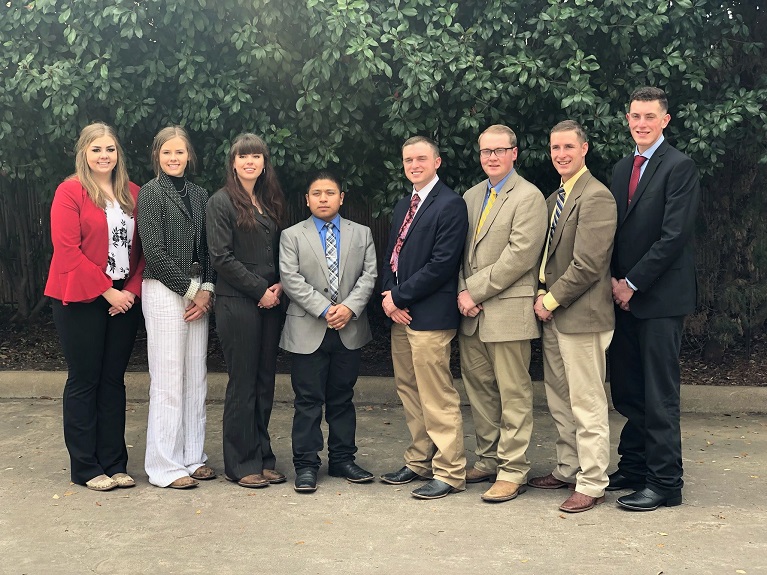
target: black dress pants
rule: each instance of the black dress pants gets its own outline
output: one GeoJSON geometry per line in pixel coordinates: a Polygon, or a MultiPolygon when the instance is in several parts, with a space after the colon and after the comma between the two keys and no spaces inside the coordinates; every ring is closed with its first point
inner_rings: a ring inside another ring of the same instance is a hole
{"type": "Polygon", "coordinates": [[[229,377],[226,393],[223,420],[223,449],[225,472],[230,479],[238,480],[250,474],[261,474],[264,469],[275,469],[276,459],[271,447],[268,427],[274,402],[276,362],[282,319],[282,308],[260,309],[257,301],[249,298],[218,295],[215,304],[217,331],[226,363],[229,377]]]}
{"type": "Polygon", "coordinates": [[[294,405],[295,409],[292,430],[293,463],[296,470],[307,468],[319,468],[321,462],[318,454],[323,448],[323,435],[320,427],[323,403],[325,407],[325,418],[329,427],[328,450],[330,464],[338,464],[354,460],[357,449],[355,444],[356,414],[353,402],[354,387],[359,373],[361,349],[349,350],[343,344],[337,331],[328,328],[319,349],[310,354],[293,354],[291,375],[292,385],[295,395],[294,405]]]}
{"type": "Polygon", "coordinates": [[[72,483],[82,484],[102,474],[110,476],[127,471],[128,454],[125,443],[126,397],[124,375],[135,341],[136,333],[141,320],[141,306],[137,301],[128,312],[112,316],[108,315],[109,304],[102,296],[90,303],[70,303],[64,306],[60,300],[52,300],[53,316],[68,368],[68,376],[63,395],[63,413],[64,439],[70,455],[72,483]]]}
{"type": "Polygon", "coordinates": [[[616,327],[610,349],[610,377],[612,400],[617,411],[628,419],[621,432],[618,450],[620,458],[618,467],[625,476],[646,484],[657,492],[663,494],[680,490],[683,484],[680,419],[680,375],[679,356],[684,316],[660,318],[638,319],[630,313],[616,308],[616,327]]]}

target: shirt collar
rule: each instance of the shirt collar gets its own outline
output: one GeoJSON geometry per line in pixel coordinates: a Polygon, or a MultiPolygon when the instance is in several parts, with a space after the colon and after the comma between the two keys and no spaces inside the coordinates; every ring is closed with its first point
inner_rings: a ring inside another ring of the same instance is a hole
{"type": "MultiPolygon", "coordinates": [[[[318,232],[321,232],[325,225],[325,221],[312,215],[312,219],[315,225],[318,232]]],[[[340,214],[337,213],[331,221],[337,230],[340,230],[340,214]]]]}
{"type": "Polygon", "coordinates": [[[658,140],[649,148],[644,152],[640,154],[636,145],[635,148],[634,155],[641,155],[645,157],[649,160],[657,150],[663,142],[665,138],[662,133],[658,140]]]}
{"type": "Polygon", "coordinates": [[[435,175],[435,177],[419,191],[416,191],[414,187],[411,194],[418,193],[420,199],[420,203],[422,203],[435,186],[439,180],[439,177],[435,175]]]}
{"type": "Polygon", "coordinates": [[[575,175],[568,179],[568,181],[561,184],[561,187],[565,190],[565,194],[567,197],[574,187],[580,177],[587,171],[587,167],[584,165],[575,175]]]}
{"type": "Polygon", "coordinates": [[[491,188],[495,188],[496,193],[500,193],[507,181],[511,176],[515,172],[513,167],[510,172],[501,180],[495,186],[491,185],[490,181],[487,182],[488,188],[488,192],[491,188]]]}

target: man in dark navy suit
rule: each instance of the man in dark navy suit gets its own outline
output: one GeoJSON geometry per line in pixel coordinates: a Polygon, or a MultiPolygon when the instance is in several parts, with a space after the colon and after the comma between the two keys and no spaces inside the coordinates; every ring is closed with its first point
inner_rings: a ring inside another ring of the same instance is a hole
{"type": "Polygon", "coordinates": [[[414,188],[394,208],[391,231],[382,271],[383,310],[393,323],[391,330],[391,347],[397,391],[403,405],[412,440],[404,455],[405,466],[395,472],[384,474],[381,478],[385,483],[400,485],[419,479],[430,479],[428,483],[411,492],[418,499],[436,499],[465,489],[465,457],[460,402],[450,370],[450,346],[460,322],[456,298],[459,266],[468,227],[467,209],[464,200],[438,179],[437,172],[441,162],[437,145],[428,138],[417,136],[406,141],[402,149],[404,172],[414,188]]]}
{"type": "Polygon", "coordinates": [[[611,267],[613,295],[616,306],[616,327],[610,350],[612,400],[616,408],[627,420],[620,437],[618,470],[610,476],[608,490],[631,489],[635,491],[616,500],[623,508],[639,511],[655,510],[661,505],[672,506],[682,503],[682,466],[680,420],[680,373],[679,358],[684,316],[694,311],[696,303],[695,259],[693,246],[694,226],[700,193],[698,170],[691,159],[664,140],[663,129],[669,124],[668,100],[662,89],[646,87],[636,90],[631,96],[627,121],[636,146],[634,153],[616,163],[610,188],[618,207],[618,221],[611,267]]]}

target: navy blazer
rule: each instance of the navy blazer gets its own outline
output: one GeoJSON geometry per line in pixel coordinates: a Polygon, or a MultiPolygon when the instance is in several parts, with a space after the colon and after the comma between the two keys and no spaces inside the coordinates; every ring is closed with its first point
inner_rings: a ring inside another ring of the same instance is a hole
{"type": "Polygon", "coordinates": [[[693,160],[664,141],[649,160],[630,205],[628,203],[628,187],[633,165],[633,154],[622,159],[615,165],[611,186],[618,208],[618,221],[611,267],[613,277],[620,279],[627,277],[638,290],[630,300],[630,312],[638,318],[644,319],[685,315],[695,311],[697,287],[693,244],[695,220],[700,199],[699,175],[693,160]]]}
{"type": "Polygon", "coordinates": [[[464,200],[440,180],[434,187],[420,206],[404,240],[399,256],[397,276],[393,273],[389,264],[400,228],[409,208],[411,195],[404,197],[396,205],[393,212],[391,229],[382,272],[382,291],[391,290],[392,299],[399,309],[408,309],[412,319],[409,328],[419,331],[458,329],[461,317],[456,302],[459,269],[468,228],[468,213],[464,200]]]}

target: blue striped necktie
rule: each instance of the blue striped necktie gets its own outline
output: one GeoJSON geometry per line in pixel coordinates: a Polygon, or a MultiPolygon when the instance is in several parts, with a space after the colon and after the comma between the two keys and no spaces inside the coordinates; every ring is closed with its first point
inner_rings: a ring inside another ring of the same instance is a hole
{"type": "Polygon", "coordinates": [[[548,247],[550,247],[555,231],[556,227],[564,205],[565,199],[565,192],[564,188],[560,188],[557,192],[558,194],[553,218],[550,230],[548,241],[548,247]]]}

